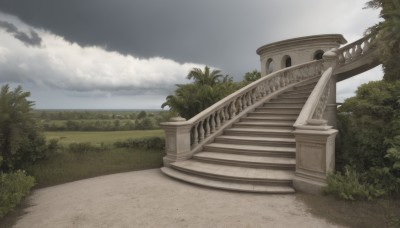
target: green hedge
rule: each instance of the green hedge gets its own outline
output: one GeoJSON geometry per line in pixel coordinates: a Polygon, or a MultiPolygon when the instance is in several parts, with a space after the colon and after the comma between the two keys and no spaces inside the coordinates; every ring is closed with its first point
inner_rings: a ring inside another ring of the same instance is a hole
{"type": "Polygon", "coordinates": [[[165,141],[163,138],[157,137],[147,137],[149,138],[129,139],[122,141],[118,141],[113,144],[117,148],[133,148],[152,149],[156,149],[161,150],[165,148],[165,141]]]}
{"type": "Polygon", "coordinates": [[[34,177],[26,175],[24,171],[19,170],[12,173],[0,173],[0,219],[4,216],[16,206],[18,205],[23,198],[29,194],[30,190],[34,185],[35,181],[34,177]]]}

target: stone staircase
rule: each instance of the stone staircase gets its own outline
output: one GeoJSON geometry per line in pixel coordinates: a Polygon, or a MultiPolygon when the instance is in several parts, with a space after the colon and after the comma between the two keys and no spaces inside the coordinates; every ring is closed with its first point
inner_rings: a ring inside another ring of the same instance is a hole
{"type": "Polygon", "coordinates": [[[172,162],[169,167],[161,168],[162,172],[176,179],[195,184],[209,187],[230,190],[265,193],[295,193],[292,183],[295,169],[296,143],[293,133],[293,126],[302,108],[316,84],[315,80],[296,86],[258,107],[227,129],[212,142],[204,146],[202,151],[194,154],[190,160],[172,162]]]}

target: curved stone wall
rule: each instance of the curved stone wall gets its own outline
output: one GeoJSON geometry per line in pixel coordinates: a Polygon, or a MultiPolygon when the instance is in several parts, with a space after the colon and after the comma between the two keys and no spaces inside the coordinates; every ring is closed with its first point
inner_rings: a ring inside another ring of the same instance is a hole
{"type": "Polygon", "coordinates": [[[302,37],[280,41],[265,45],[257,49],[257,54],[260,55],[261,67],[261,75],[265,75],[287,67],[297,65],[311,61],[311,60],[321,58],[323,53],[333,48],[339,48],[340,45],[347,43],[346,39],[341,34],[326,34],[324,35],[319,35],[302,37]]]}

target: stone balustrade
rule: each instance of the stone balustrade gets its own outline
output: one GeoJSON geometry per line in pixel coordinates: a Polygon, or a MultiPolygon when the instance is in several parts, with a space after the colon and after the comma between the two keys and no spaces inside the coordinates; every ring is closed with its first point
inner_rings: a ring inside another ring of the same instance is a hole
{"type": "Polygon", "coordinates": [[[372,41],[375,39],[375,36],[370,35],[362,38],[339,49],[338,52],[338,64],[341,65],[345,65],[352,62],[357,60],[361,56],[366,54],[372,49],[371,46],[372,41]]]}
{"type": "Polygon", "coordinates": [[[321,75],[323,71],[322,61],[320,60],[283,69],[263,77],[233,93],[203,111],[189,120],[179,119],[179,121],[162,123],[161,125],[166,131],[166,149],[167,155],[164,159],[164,164],[167,165],[171,162],[190,158],[192,154],[200,150],[205,143],[211,138],[215,138],[217,132],[227,127],[236,116],[242,116],[250,110],[249,107],[253,107],[258,102],[278,91],[298,83],[321,75]],[[180,137],[179,141],[176,137],[180,137]]]}

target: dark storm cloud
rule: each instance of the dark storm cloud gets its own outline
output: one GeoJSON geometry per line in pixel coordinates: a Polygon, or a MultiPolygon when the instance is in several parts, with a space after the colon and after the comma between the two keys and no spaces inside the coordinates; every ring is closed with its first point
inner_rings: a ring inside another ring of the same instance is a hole
{"type": "Polygon", "coordinates": [[[24,43],[28,46],[40,46],[41,44],[41,39],[39,35],[35,32],[32,30],[30,30],[30,36],[27,34],[23,32],[18,30],[18,29],[15,25],[5,21],[0,21],[0,27],[4,28],[8,33],[13,34],[13,36],[24,43]]]}
{"type": "Polygon", "coordinates": [[[236,0],[232,1],[205,0],[201,1],[166,0],[147,0],[133,1],[117,0],[113,1],[103,0],[92,0],[48,1],[44,0],[32,1],[13,0],[0,2],[0,10],[16,15],[33,26],[45,28],[73,42],[78,42],[81,46],[92,45],[104,46],[109,50],[114,50],[124,54],[130,54],[146,58],[158,56],[174,59],[179,62],[196,62],[218,67],[226,73],[236,75],[259,67],[258,57],[255,53],[256,49],[267,42],[266,37],[272,41],[279,39],[279,33],[274,33],[274,21],[268,20],[265,14],[269,17],[279,17],[279,11],[281,10],[276,1],[253,1],[245,2],[236,0]]]}

